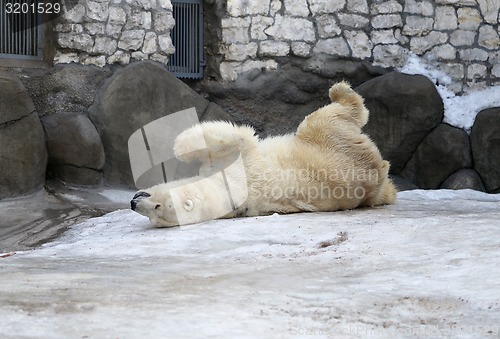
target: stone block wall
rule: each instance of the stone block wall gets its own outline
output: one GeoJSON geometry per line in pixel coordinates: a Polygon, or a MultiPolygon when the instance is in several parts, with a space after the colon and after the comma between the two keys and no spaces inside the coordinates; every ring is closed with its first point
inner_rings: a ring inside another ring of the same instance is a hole
{"type": "MultiPolygon", "coordinates": [[[[220,33],[207,32],[206,50],[216,51],[207,56],[210,67],[215,68],[222,81],[234,81],[243,73],[256,69],[276,69],[290,57],[309,58],[322,54],[340,59],[364,61],[386,68],[403,67],[410,52],[426,58],[451,77],[451,89],[458,94],[468,89],[500,84],[500,1],[496,0],[325,0],[206,0],[207,7],[216,2],[218,10],[216,15],[206,15],[207,20],[218,21],[206,23],[206,27],[217,27],[220,33]]],[[[102,66],[115,63],[127,64],[134,60],[154,60],[166,64],[170,55],[175,52],[169,33],[175,24],[170,0],[81,0],[53,26],[57,44],[54,63],[76,63],[102,66]]]]}
{"type": "Polygon", "coordinates": [[[500,83],[500,35],[499,18],[500,0],[428,0],[424,1],[408,0],[257,0],[253,1],[227,0],[227,6],[221,17],[221,41],[219,52],[222,56],[219,68],[221,78],[225,81],[234,81],[241,74],[256,68],[277,69],[284,57],[293,56],[309,58],[319,54],[325,54],[341,59],[366,61],[380,67],[391,68],[403,66],[410,52],[435,62],[437,67],[449,75],[453,84],[450,88],[458,93],[468,88],[479,88],[500,83]]]}
{"type": "Polygon", "coordinates": [[[170,0],[80,0],[73,8],[55,22],[54,27],[55,40],[57,44],[54,63],[76,63],[101,66],[117,63],[122,65],[127,64],[134,60],[153,60],[166,64],[170,55],[175,51],[170,35],[170,30],[176,25],[172,15],[172,5],[170,0]]]}

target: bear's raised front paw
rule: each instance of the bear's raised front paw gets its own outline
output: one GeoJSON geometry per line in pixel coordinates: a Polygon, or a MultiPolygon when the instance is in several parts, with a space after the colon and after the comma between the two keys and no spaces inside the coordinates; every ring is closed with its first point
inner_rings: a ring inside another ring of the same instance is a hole
{"type": "Polygon", "coordinates": [[[207,145],[204,136],[203,131],[200,125],[196,125],[186,130],[177,136],[174,143],[174,154],[176,158],[182,161],[186,162],[190,162],[195,159],[199,158],[202,154],[206,152],[207,145]]]}

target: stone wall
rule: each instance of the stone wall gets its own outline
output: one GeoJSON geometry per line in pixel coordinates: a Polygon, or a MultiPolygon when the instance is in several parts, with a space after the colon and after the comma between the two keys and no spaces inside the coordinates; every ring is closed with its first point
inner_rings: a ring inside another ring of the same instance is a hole
{"type": "Polygon", "coordinates": [[[63,16],[58,19],[54,26],[54,33],[57,44],[54,63],[76,63],[101,66],[108,64],[127,64],[134,60],[154,60],[166,64],[170,55],[175,51],[170,35],[170,30],[176,25],[172,15],[172,5],[170,0],[81,0],[63,16]]]}
{"type": "MultiPolygon", "coordinates": [[[[410,52],[426,58],[451,77],[451,89],[458,94],[469,88],[479,88],[500,83],[500,28],[498,23],[500,6],[499,0],[335,0],[256,0],[252,1],[234,0],[206,0],[205,45],[210,76],[225,81],[234,81],[242,74],[255,69],[278,69],[291,57],[310,59],[322,54],[339,59],[365,61],[373,65],[391,69],[403,66],[410,52]]],[[[175,24],[170,0],[79,0],[69,13],[58,19],[54,26],[56,49],[54,63],[78,63],[102,66],[115,63],[126,64],[134,60],[154,60],[166,64],[169,56],[175,52],[169,33],[175,24]]]]}
{"type": "Polygon", "coordinates": [[[498,24],[500,4],[499,0],[430,0],[426,1],[404,0],[382,1],[378,0],[259,0],[252,1],[228,0],[226,9],[221,14],[221,41],[219,52],[222,56],[219,68],[221,78],[226,81],[234,81],[241,74],[257,68],[278,69],[283,58],[293,56],[309,58],[322,53],[340,59],[368,61],[376,66],[391,68],[403,66],[409,53],[413,53],[435,61],[437,67],[447,73],[454,84],[451,88],[458,93],[467,88],[476,88],[500,83],[500,29],[498,24]]]}

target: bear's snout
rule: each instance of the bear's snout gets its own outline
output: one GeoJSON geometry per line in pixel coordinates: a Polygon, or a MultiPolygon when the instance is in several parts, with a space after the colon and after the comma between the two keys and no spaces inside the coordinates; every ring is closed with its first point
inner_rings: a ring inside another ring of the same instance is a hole
{"type": "Polygon", "coordinates": [[[135,210],[137,206],[137,201],[151,196],[149,193],[141,191],[140,191],[136,193],[131,201],[131,209],[135,211],[135,210]]]}
{"type": "Polygon", "coordinates": [[[133,197],[133,201],[134,200],[141,197],[146,198],[146,197],[150,197],[151,195],[149,193],[142,191],[137,192],[133,197]]]}

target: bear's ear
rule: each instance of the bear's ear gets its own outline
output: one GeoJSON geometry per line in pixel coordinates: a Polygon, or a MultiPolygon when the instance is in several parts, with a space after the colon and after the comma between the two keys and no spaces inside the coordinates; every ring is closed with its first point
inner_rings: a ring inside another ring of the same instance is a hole
{"type": "Polygon", "coordinates": [[[194,206],[194,202],[190,199],[186,199],[183,205],[183,206],[186,211],[190,211],[192,210],[194,206]]]}

